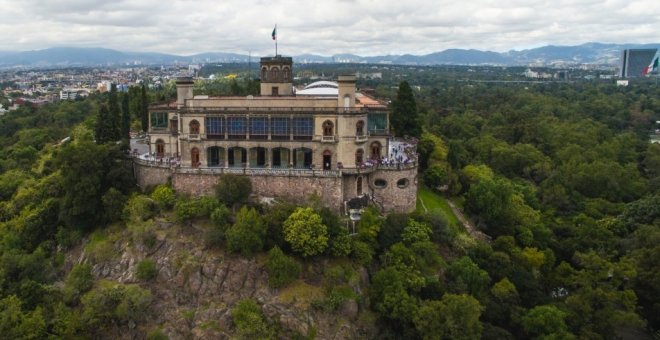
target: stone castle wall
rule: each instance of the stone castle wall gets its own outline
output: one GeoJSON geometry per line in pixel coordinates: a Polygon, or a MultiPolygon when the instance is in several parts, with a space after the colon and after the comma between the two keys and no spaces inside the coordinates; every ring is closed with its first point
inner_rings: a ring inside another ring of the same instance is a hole
{"type": "MultiPolygon", "coordinates": [[[[308,201],[311,195],[319,196],[322,204],[336,211],[341,210],[344,201],[357,196],[356,187],[356,176],[329,177],[255,175],[249,175],[252,185],[254,194],[264,197],[275,197],[282,198],[295,203],[303,203],[308,201]]],[[[393,169],[379,169],[369,174],[362,175],[363,186],[363,193],[370,194],[385,212],[411,212],[415,210],[416,204],[417,182],[417,168],[399,170],[393,169]],[[386,186],[376,185],[377,180],[385,181],[386,186]]],[[[189,194],[193,196],[213,195],[213,189],[219,178],[219,174],[187,172],[174,172],[168,168],[152,166],[138,163],[134,163],[134,172],[139,186],[144,189],[151,186],[167,183],[168,179],[172,179],[172,186],[175,191],[189,194]]]]}

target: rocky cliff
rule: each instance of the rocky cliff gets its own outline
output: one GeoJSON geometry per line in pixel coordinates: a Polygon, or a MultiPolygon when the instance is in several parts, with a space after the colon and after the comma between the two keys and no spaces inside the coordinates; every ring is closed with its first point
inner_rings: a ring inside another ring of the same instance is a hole
{"type": "MultiPolygon", "coordinates": [[[[66,259],[66,269],[77,263],[92,263],[95,278],[126,284],[135,283],[150,290],[153,296],[150,312],[143,322],[116,326],[107,338],[143,339],[150,330],[158,329],[171,339],[218,339],[231,338],[235,331],[230,310],[242,299],[254,299],[261,307],[270,324],[276,329],[280,338],[298,337],[324,339],[336,339],[372,337],[374,332],[371,313],[363,311],[364,300],[347,300],[334,312],[318,306],[325,296],[323,277],[324,268],[334,265],[330,260],[314,260],[304,263],[301,279],[279,290],[270,288],[268,284],[268,274],[264,267],[266,257],[263,253],[251,258],[230,254],[222,249],[206,249],[203,240],[204,226],[195,224],[184,226],[163,220],[153,222],[154,241],[147,248],[131,230],[118,228],[104,241],[109,243],[109,255],[97,256],[98,249],[89,246],[91,241],[84,241],[82,246],[69,252],[66,259]],[[157,273],[151,281],[139,280],[136,275],[136,265],[147,258],[156,264],[157,273]]],[[[364,288],[368,283],[368,276],[364,268],[356,268],[357,278],[349,285],[358,294],[364,296],[364,288]]]]}

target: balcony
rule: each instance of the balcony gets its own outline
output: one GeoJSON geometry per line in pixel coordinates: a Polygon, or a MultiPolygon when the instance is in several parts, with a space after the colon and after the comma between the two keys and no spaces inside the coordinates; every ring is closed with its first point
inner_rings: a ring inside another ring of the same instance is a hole
{"type": "Polygon", "coordinates": [[[321,138],[321,142],[324,143],[334,143],[336,140],[334,135],[330,135],[332,136],[322,136],[321,138]]]}
{"type": "Polygon", "coordinates": [[[355,137],[355,141],[358,145],[359,144],[363,143],[367,141],[369,137],[367,134],[364,134],[360,135],[356,135],[355,137]]]}

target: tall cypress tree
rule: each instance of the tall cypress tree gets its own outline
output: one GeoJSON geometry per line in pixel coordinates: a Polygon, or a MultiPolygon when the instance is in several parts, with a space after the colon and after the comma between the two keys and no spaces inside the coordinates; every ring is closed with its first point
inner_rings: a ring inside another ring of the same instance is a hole
{"type": "Polygon", "coordinates": [[[101,105],[97,116],[95,128],[95,139],[97,144],[104,144],[113,141],[113,128],[108,108],[106,105],[101,105]]]}
{"type": "Polygon", "coordinates": [[[110,136],[111,140],[115,141],[122,138],[120,131],[121,123],[121,116],[120,109],[117,96],[117,91],[116,84],[111,84],[111,88],[109,92],[108,103],[109,118],[110,132],[110,136]]]}
{"type": "Polygon", "coordinates": [[[407,81],[402,81],[399,86],[397,97],[392,104],[392,113],[390,119],[391,125],[394,130],[396,136],[403,136],[420,137],[422,132],[419,120],[416,102],[411,88],[407,81]]]}
{"type": "Polygon", "coordinates": [[[146,86],[144,85],[143,84],[141,92],[140,109],[140,114],[142,129],[144,132],[148,131],[149,118],[148,111],[148,102],[146,90],[146,86]]]}
{"type": "Polygon", "coordinates": [[[121,126],[121,139],[130,139],[130,123],[131,121],[129,109],[129,94],[125,93],[122,97],[122,108],[121,113],[122,111],[121,126]]]}

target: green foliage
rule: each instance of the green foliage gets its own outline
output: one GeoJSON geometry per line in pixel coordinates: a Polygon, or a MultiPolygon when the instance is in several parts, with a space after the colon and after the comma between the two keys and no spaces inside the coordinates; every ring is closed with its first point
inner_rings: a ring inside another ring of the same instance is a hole
{"type": "Polygon", "coordinates": [[[357,300],[358,296],[351,287],[343,285],[332,288],[329,293],[324,303],[327,309],[331,311],[334,311],[340,308],[346,301],[351,300],[357,300]]]}
{"type": "Polygon", "coordinates": [[[353,239],[351,249],[352,247],[351,257],[358,263],[362,265],[366,266],[370,265],[373,259],[375,252],[371,245],[365,242],[358,240],[353,239]]]}
{"type": "Polygon", "coordinates": [[[417,313],[418,307],[416,299],[408,293],[407,280],[401,272],[392,267],[388,267],[379,271],[374,275],[370,291],[373,305],[375,310],[383,316],[392,320],[400,320],[404,322],[411,322],[417,313]]]}
{"type": "Polygon", "coordinates": [[[152,280],[156,277],[158,273],[158,269],[154,261],[146,259],[139,262],[136,266],[135,273],[136,277],[140,280],[147,281],[152,280]]]}
{"type": "Polygon", "coordinates": [[[145,221],[149,219],[154,216],[154,201],[149,197],[144,195],[136,194],[131,197],[126,204],[124,210],[124,214],[130,222],[140,222],[145,221]]]}
{"type": "Polygon", "coordinates": [[[106,221],[110,223],[118,221],[121,219],[124,208],[124,205],[126,201],[126,196],[124,195],[118,190],[114,188],[110,188],[102,197],[102,203],[104,210],[106,221]]]}
{"type": "Polygon", "coordinates": [[[322,223],[321,217],[311,208],[297,208],[287,219],[284,223],[284,238],[291,246],[293,250],[300,253],[305,257],[317,255],[323,252],[327,246],[328,242],[327,230],[326,226],[322,223]]]}
{"type": "Polygon", "coordinates": [[[483,270],[468,257],[463,257],[451,263],[447,269],[446,275],[450,282],[449,286],[452,292],[461,293],[467,293],[477,297],[483,297],[488,288],[491,279],[486,271],[483,270]]]}
{"type": "Polygon", "coordinates": [[[406,136],[419,137],[422,132],[418,115],[417,106],[412,89],[407,81],[403,81],[399,84],[399,88],[396,99],[392,102],[391,109],[390,123],[397,136],[406,136]]]}
{"type": "Polygon", "coordinates": [[[152,296],[149,290],[143,289],[136,285],[124,285],[106,281],[101,281],[99,285],[90,291],[82,297],[83,312],[82,316],[85,323],[91,330],[97,330],[101,332],[108,327],[114,324],[124,324],[130,322],[138,322],[145,318],[148,314],[150,305],[152,301],[152,296]]]}
{"type": "Polygon", "coordinates": [[[412,219],[409,219],[406,226],[403,231],[401,237],[404,242],[409,245],[418,242],[427,242],[431,240],[430,236],[432,231],[429,225],[422,223],[416,221],[412,219]]]}
{"type": "Polygon", "coordinates": [[[229,219],[231,214],[227,207],[221,204],[216,208],[212,212],[210,217],[213,224],[206,230],[205,239],[205,244],[210,247],[219,246],[225,240],[226,236],[226,232],[229,225],[229,219]]]}
{"type": "Polygon", "coordinates": [[[92,274],[92,269],[91,265],[87,264],[75,264],[71,270],[66,280],[65,295],[68,295],[70,300],[77,299],[84,293],[90,290],[93,286],[94,282],[94,278],[92,274]]]}
{"type": "Polygon", "coordinates": [[[245,206],[236,214],[236,221],[227,231],[226,235],[227,241],[227,245],[230,251],[235,252],[239,252],[244,255],[249,256],[256,252],[260,251],[263,247],[263,239],[266,234],[266,225],[263,219],[253,207],[249,209],[245,206]]]}
{"type": "Polygon", "coordinates": [[[22,311],[22,301],[14,295],[10,295],[0,301],[0,333],[3,338],[10,339],[41,339],[46,337],[47,333],[46,325],[43,314],[42,309],[38,308],[32,311],[22,311]]]}
{"type": "Polygon", "coordinates": [[[443,185],[449,184],[449,175],[447,167],[443,165],[438,164],[434,164],[427,169],[423,173],[424,183],[431,188],[438,190],[443,185]]]}
{"type": "Polygon", "coordinates": [[[151,195],[151,199],[155,202],[160,210],[165,210],[169,209],[173,207],[176,201],[175,194],[172,188],[166,185],[158,185],[154,190],[151,195]]]}
{"type": "Polygon", "coordinates": [[[246,203],[252,191],[252,185],[248,176],[240,176],[229,174],[224,174],[219,177],[218,182],[215,188],[216,196],[219,201],[230,207],[240,203],[246,203]]]}
{"type": "Polygon", "coordinates": [[[260,306],[253,300],[248,299],[239,301],[232,310],[231,313],[236,329],[237,338],[242,339],[270,339],[274,338],[274,333],[270,328],[264,316],[260,306]]]}
{"type": "Polygon", "coordinates": [[[559,338],[563,339],[576,338],[567,332],[567,326],[564,321],[567,315],[566,313],[551,305],[543,305],[541,306],[537,306],[527,312],[522,319],[522,326],[528,334],[542,338],[559,338]]]}
{"type": "Polygon", "coordinates": [[[189,222],[193,219],[208,216],[220,205],[214,197],[204,197],[192,198],[182,197],[177,200],[174,209],[178,222],[189,222]]]}
{"type": "Polygon", "coordinates": [[[269,252],[266,264],[266,268],[269,275],[269,279],[268,282],[270,287],[275,288],[282,288],[298,278],[300,274],[300,264],[297,263],[295,259],[286,255],[277,247],[273,247],[269,252]]]}
{"type": "Polygon", "coordinates": [[[440,301],[430,301],[423,303],[414,319],[415,326],[424,339],[480,339],[483,327],[479,319],[483,308],[477,299],[471,296],[463,294],[459,295],[449,294],[445,294],[440,301]]]}

